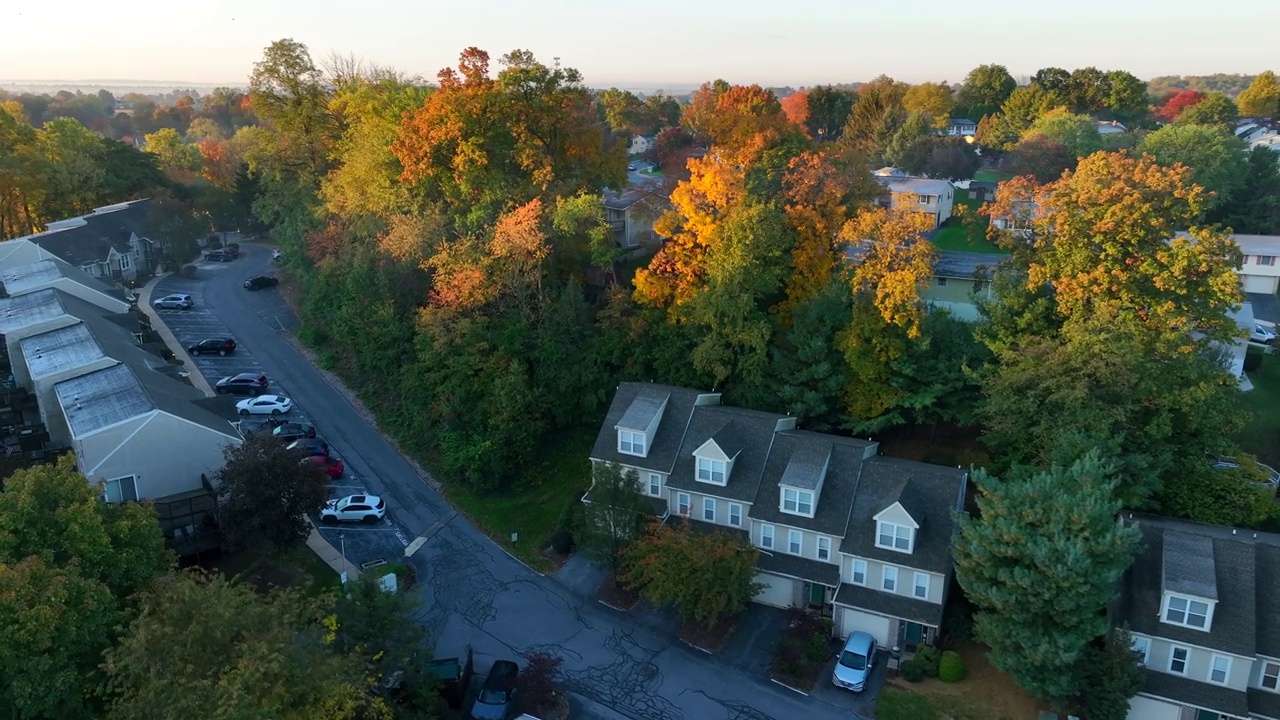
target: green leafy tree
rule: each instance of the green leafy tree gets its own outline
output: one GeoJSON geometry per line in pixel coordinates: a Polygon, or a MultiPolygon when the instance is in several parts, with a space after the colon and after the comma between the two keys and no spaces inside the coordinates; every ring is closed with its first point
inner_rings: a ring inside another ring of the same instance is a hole
{"type": "Polygon", "coordinates": [[[856,93],[827,85],[814,87],[808,91],[807,103],[809,112],[806,121],[806,127],[811,137],[824,141],[833,141],[839,139],[857,98],[856,93]]]}
{"type": "Polygon", "coordinates": [[[1017,176],[1028,176],[1041,183],[1048,183],[1059,179],[1065,172],[1074,168],[1079,157],[1069,148],[1059,141],[1043,135],[1033,134],[1018,141],[1012,148],[1007,157],[1009,170],[1017,176]]]}
{"type": "Polygon", "coordinates": [[[977,518],[962,516],[955,548],[957,579],[976,608],[975,632],[989,648],[991,664],[1013,677],[1020,687],[1062,709],[1085,688],[1081,665],[1092,643],[1107,633],[1105,610],[1115,594],[1118,582],[1131,563],[1138,544],[1138,532],[1115,522],[1122,505],[1116,498],[1114,468],[1092,452],[1068,467],[1056,466],[1048,471],[1022,470],[1004,481],[978,469],[973,478],[979,489],[977,518]]]}
{"type": "Polygon", "coordinates": [[[616,581],[626,549],[641,536],[645,519],[652,515],[651,506],[641,491],[640,478],[634,470],[623,470],[615,464],[593,464],[593,477],[580,542],[596,566],[609,571],[616,581]]]}
{"type": "Polygon", "coordinates": [[[917,112],[911,112],[893,135],[884,152],[884,158],[886,162],[914,174],[923,173],[933,148],[936,135],[930,116],[917,112]]]}
{"type": "Polygon", "coordinates": [[[1089,720],[1126,720],[1130,712],[1130,700],[1141,689],[1145,679],[1142,655],[1133,649],[1131,633],[1124,627],[1114,627],[1107,634],[1104,641],[1095,641],[1087,650],[1079,668],[1082,681],[1081,691],[1074,704],[1077,713],[1089,720]]]}
{"type": "Polygon", "coordinates": [[[1258,527],[1276,515],[1276,488],[1269,484],[1271,474],[1251,457],[1240,458],[1236,467],[1212,468],[1208,462],[1190,464],[1171,476],[1160,493],[1158,500],[1162,511],[1170,515],[1204,523],[1237,527],[1258,527]]]}
{"type": "Polygon", "coordinates": [[[1261,117],[1272,118],[1280,116],[1280,82],[1273,71],[1268,70],[1259,74],[1248,87],[1236,97],[1239,114],[1246,117],[1261,117]]]}
{"type": "Polygon", "coordinates": [[[1134,123],[1144,120],[1149,114],[1150,100],[1148,96],[1146,83],[1126,71],[1112,71],[1106,73],[1107,94],[1103,101],[1103,114],[1126,123],[1134,123]]]}
{"type": "Polygon", "coordinates": [[[986,116],[980,121],[976,139],[982,146],[1000,150],[1010,150],[1026,131],[1040,118],[1059,103],[1058,96],[1045,90],[1041,86],[1033,84],[1029,86],[1016,88],[1001,107],[999,114],[986,116]]]}
{"type": "Polygon", "coordinates": [[[1208,218],[1212,222],[1218,222],[1238,233],[1272,235],[1280,234],[1280,154],[1266,147],[1256,147],[1247,153],[1243,177],[1238,188],[1223,202],[1218,203],[1210,212],[1208,218]]]}
{"type": "Polygon", "coordinates": [[[289,450],[269,433],[252,433],[241,444],[228,446],[224,452],[224,466],[215,473],[214,481],[219,497],[220,525],[225,539],[232,547],[249,550],[283,550],[304,540],[312,529],[305,514],[323,506],[328,496],[323,470],[308,462],[301,453],[289,450]]]}
{"type": "Polygon", "coordinates": [[[208,216],[199,212],[192,204],[166,196],[151,199],[145,221],[148,236],[159,243],[162,256],[172,271],[174,265],[189,262],[199,255],[198,239],[205,236],[211,228],[208,216]]]}
{"type": "Polygon", "coordinates": [[[201,155],[199,149],[193,144],[188,143],[177,131],[171,128],[164,128],[146,136],[144,150],[156,156],[160,168],[175,180],[186,183],[192,182],[201,167],[201,155]]]}
{"type": "Polygon", "coordinates": [[[597,101],[606,123],[613,132],[623,134],[634,134],[641,128],[644,106],[641,100],[634,94],[629,91],[614,88],[610,88],[599,94],[597,101]]]}
{"type": "Polygon", "coordinates": [[[950,87],[945,83],[934,83],[929,82],[911,86],[906,92],[903,99],[904,108],[910,113],[919,113],[929,118],[935,130],[944,130],[949,126],[952,103],[952,93],[950,87]]]}
{"type": "Polygon", "coordinates": [[[805,426],[820,432],[827,432],[839,425],[842,413],[840,398],[848,382],[846,366],[843,355],[837,346],[836,339],[847,323],[852,311],[849,289],[841,282],[830,282],[822,290],[798,304],[791,314],[791,326],[780,333],[771,352],[769,367],[773,380],[769,383],[777,397],[768,405],[799,418],[805,426]]]}
{"type": "Polygon", "coordinates": [[[1077,68],[1071,72],[1064,97],[1071,112],[1086,114],[1096,113],[1106,108],[1111,94],[1110,75],[1094,67],[1077,68]]]}
{"type": "Polygon", "coordinates": [[[624,551],[623,564],[626,569],[621,581],[639,589],[654,605],[673,605],[683,618],[713,629],[720,621],[739,614],[764,586],[754,582],[758,552],[746,539],[737,534],[715,530],[705,532],[696,530],[686,521],[674,527],[654,522],[648,532],[624,551]]]}
{"type": "Polygon", "coordinates": [[[1057,96],[1064,99],[1069,89],[1071,73],[1065,69],[1053,67],[1039,69],[1032,77],[1031,84],[1046,92],[1057,96]]]}
{"type": "Polygon", "coordinates": [[[907,86],[886,76],[880,76],[860,89],[857,100],[849,114],[841,136],[841,144],[858,151],[875,161],[881,160],[892,140],[909,115],[902,105],[907,86]]]}
{"type": "Polygon", "coordinates": [[[970,180],[981,167],[981,159],[972,146],[962,138],[957,137],[933,138],[928,155],[923,167],[924,175],[935,178],[943,178],[955,181],[970,180]]]}
{"type": "Polygon", "coordinates": [[[1174,119],[1174,124],[1187,125],[1206,125],[1215,126],[1229,132],[1233,131],[1235,123],[1239,116],[1238,110],[1234,102],[1227,96],[1221,93],[1213,92],[1206,95],[1203,99],[1179,113],[1174,119]]]}
{"type": "Polygon", "coordinates": [[[980,117],[996,113],[1018,85],[1003,65],[987,64],[978,66],[968,73],[959,91],[956,101],[957,111],[969,117],[980,117]]]}
{"type": "Polygon", "coordinates": [[[1102,149],[1102,142],[1094,120],[1088,116],[1071,113],[1062,108],[1057,108],[1038,117],[1025,132],[1023,138],[1041,136],[1063,145],[1076,157],[1084,157],[1102,149]]]}
{"type": "Polygon", "coordinates": [[[154,718],[157,707],[176,717],[242,718],[261,717],[338,719],[390,718],[390,711],[373,689],[374,681],[359,658],[342,654],[333,647],[334,633],[327,599],[311,600],[290,589],[262,597],[250,587],[217,577],[184,572],[163,579],[144,597],[141,615],[131,623],[121,643],[106,653],[104,667],[107,677],[104,692],[110,703],[107,717],[125,720],[154,718]]]}
{"type": "Polygon", "coordinates": [[[1175,124],[1163,127],[1145,136],[1137,146],[1138,152],[1150,155],[1163,165],[1170,166],[1179,163],[1191,168],[1190,179],[1214,195],[1206,204],[1206,211],[1225,203],[1229,203],[1236,192],[1240,189],[1248,171],[1248,161],[1244,143],[1230,133],[1216,126],[1175,124]]]}

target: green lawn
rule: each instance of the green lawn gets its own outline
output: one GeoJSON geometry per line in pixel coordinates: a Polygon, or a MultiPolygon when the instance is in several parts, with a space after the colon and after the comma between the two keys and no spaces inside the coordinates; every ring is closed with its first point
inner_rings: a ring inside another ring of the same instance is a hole
{"type": "Polygon", "coordinates": [[[982,169],[975,173],[973,180],[981,182],[1001,182],[1009,179],[1013,176],[1008,173],[986,169],[982,169]]]}
{"type": "Polygon", "coordinates": [[[1254,386],[1253,391],[1240,394],[1240,405],[1253,416],[1250,421],[1237,437],[1242,449],[1257,456],[1260,461],[1280,468],[1280,356],[1268,354],[1263,357],[1261,368],[1248,374],[1254,386]]]}
{"type": "Polygon", "coordinates": [[[932,242],[939,250],[962,251],[985,253],[999,253],[1003,252],[989,241],[983,233],[969,232],[964,225],[957,224],[943,227],[934,237],[932,242]]]}
{"type": "Polygon", "coordinates": [[[593,427],[566,433],[526,470],[525,476],[515,486],[494,494],[478,494],[459,487],[446,485],[444,490],[447,497],[464,514],[504,548],[536,569],[545,570],[552,568],[552,563],[540,554],[568,505],[577,501],[590,485],[590,464],[588,457],[598,429],[593,427]],[[520,535],[513,545],[509,537],[514,531],[520,535]]]}
{"type": "Polygon", "coordinates": [[[884,687],[877,700],[875,716],[877,720],[932,720],[938,717],[939,713],[933,706],[929,699],[921,695],[911,693],[892,687],[884,687]]]}
{"type": "Polygon", "coordinates": [[[241,553],[222,558],[216,564],[216,569],[226,577],[248,583],[265,592],[273,587],[291,587],[301,589],[310,596],[317,597],[326,592],[338,590],[341,586],[340,576],[304,544],[300,544],[277,556],[260,554],[241,553]]]}

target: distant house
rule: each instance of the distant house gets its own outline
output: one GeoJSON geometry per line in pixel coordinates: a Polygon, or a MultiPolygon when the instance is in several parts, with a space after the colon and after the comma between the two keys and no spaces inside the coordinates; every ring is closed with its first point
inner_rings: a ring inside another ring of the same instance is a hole
{"type": "Polygon", "coordinates": [[[633,250],[656,244],[657,239],[653,229],[654,222],[659,218],[669,205],[666,199],[641,189],[629,189],[620,193],[609,191],[605,193],[604,202],[607,218],[613,230],[615,242],[620,249],[633,250]]]}
{"type": "Polygon", "coordinates": [[[982,203],[991,202],[995,200],[998,187],[998,183],[994,182],[970,180],[955,183],[957,189],[960,194],[968,199],[982,203]]]}
{"type": "Polygon", "coordinates": [[[949,180],[906,177],[892,177],[876,176],[877,180],[889,190],[888,206],[894,209],[904,209],[928,215],[931,219],[931,229],[935,229],[952,216],[956,188],[949,180]]]}
{"type": "Polygon", "coordinates": [[[1128,132],[1128,128],[1124,125],[1117,121],[1113,121],[1095,120],[1095,124],[1098,132],[1101,135],[1119,134],[1128,132]]]}
{"type": "Polygon", "coordinates": [[[1275,599],[1280,597],[1280,535],[1130,513],[1123,522],[1141,532],[1141,549],[1123,582],[1121,599],[1113,613],[1116,621],[1127,624],[1144,669],[1144,684],[1130,703],[1129,720],[1224,720],[1233,719],[1280,720],[1280,616],[1275,599]]]}
{"type": "Polygon", "coordinates": [[[133,280],[153,259],[152,243],[145,228],[150,201],[145,199],[97,208],[90,214],[49,223],[45,231],[0,243],[0,269],[13,264],[23,264],[54,257],[82,270],[92,277],[119,280],[133,280]]]}
{"type": "Polygon", "coordinates": [[[636,135],[631,140],[628,147],[628,155],[642,155],[656,149],[656,136],[646,136],[636,135]]]}
{"type": "Polygon", "coordinates": [[[902,169],[890,166],[886,166],[874,171],[873,175],[879,178],[907,178],[911,177],[910,173],[902,169]]]}
{"type": "Polygon", "coordinates": [[[937,255],[929,285],[921,291],[920,297],[928,306],[946,309],[953,317],[966,322],[975,322],[981,318],[975,303],[976,298],[990,299],[994,297],[991,284],[997,266],[1009,257],[1003,254],[939,250],[937,255]]]}
{"type": "Polygon", "coordinates": [[[976,121],[966,118],[952,118],[946,132],[947,135],[952,136],[971,137],[976,135],[978,123],[976,121]]]}

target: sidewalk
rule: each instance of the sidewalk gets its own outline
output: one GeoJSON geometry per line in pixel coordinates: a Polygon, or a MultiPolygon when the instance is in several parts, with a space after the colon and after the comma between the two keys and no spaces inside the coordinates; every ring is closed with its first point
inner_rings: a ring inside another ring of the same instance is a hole
{"type": "Polygon", "coordinates": [[[137,306],[149,319],[151,326],[179,360],[183,361],[183,366],[193,386],[207,395],[211,397],[215,395],[213,388],[198,369],[183,345],[179,342],[165,323],[161,321],[151,303],[151,298],[156,284],[170,273],[154,276],[138,292],[138,299],[137,306]]]}
{"type": "Polygon", "coordinates": [[[339,551],[323,537],[312,522],[312,529],[306,541],[307,546],[323,561],[331,567],[334,571],[340,575],[345,571],[349,580],[354,580],[360,577],[360,570],[358,565],[344,559],[339,551]]]}

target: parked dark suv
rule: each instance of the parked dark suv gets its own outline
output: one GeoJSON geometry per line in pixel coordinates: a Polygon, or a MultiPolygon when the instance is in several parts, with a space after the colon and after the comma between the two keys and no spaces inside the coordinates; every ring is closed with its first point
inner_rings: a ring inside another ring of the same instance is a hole
{"type": "Polygon", "coordinates": [[[217,354],[221,356],[225,356],[234,352],[236,348],[236,343],[233,339],[227,338],[211,338],[202,341],[188,348],[188,352],[194,356],[205,354],[217,354]]]}
{"type": "Polygon", "coordinates": [[[278,284],[278,278],[270,276],[255,276],[244,281],[243,286],[246,290],[254,291],[277,286],[278,284]]]}
{"type": "Polygon", "coordinates": [[[210,251],[205,254],[204,259],[208,261],[227,262],[234,260],[238,257],[238,253],[224,248],[210,251]]]}
{"type": "Polygon", "coordinates": [[[222,378],[215,385],[215,391],[220,394],[250,395],[255,396],[264,393],[268,386],[268,379],[265,374],[257,373],[241,373],[236,375],[222,378]]]}

